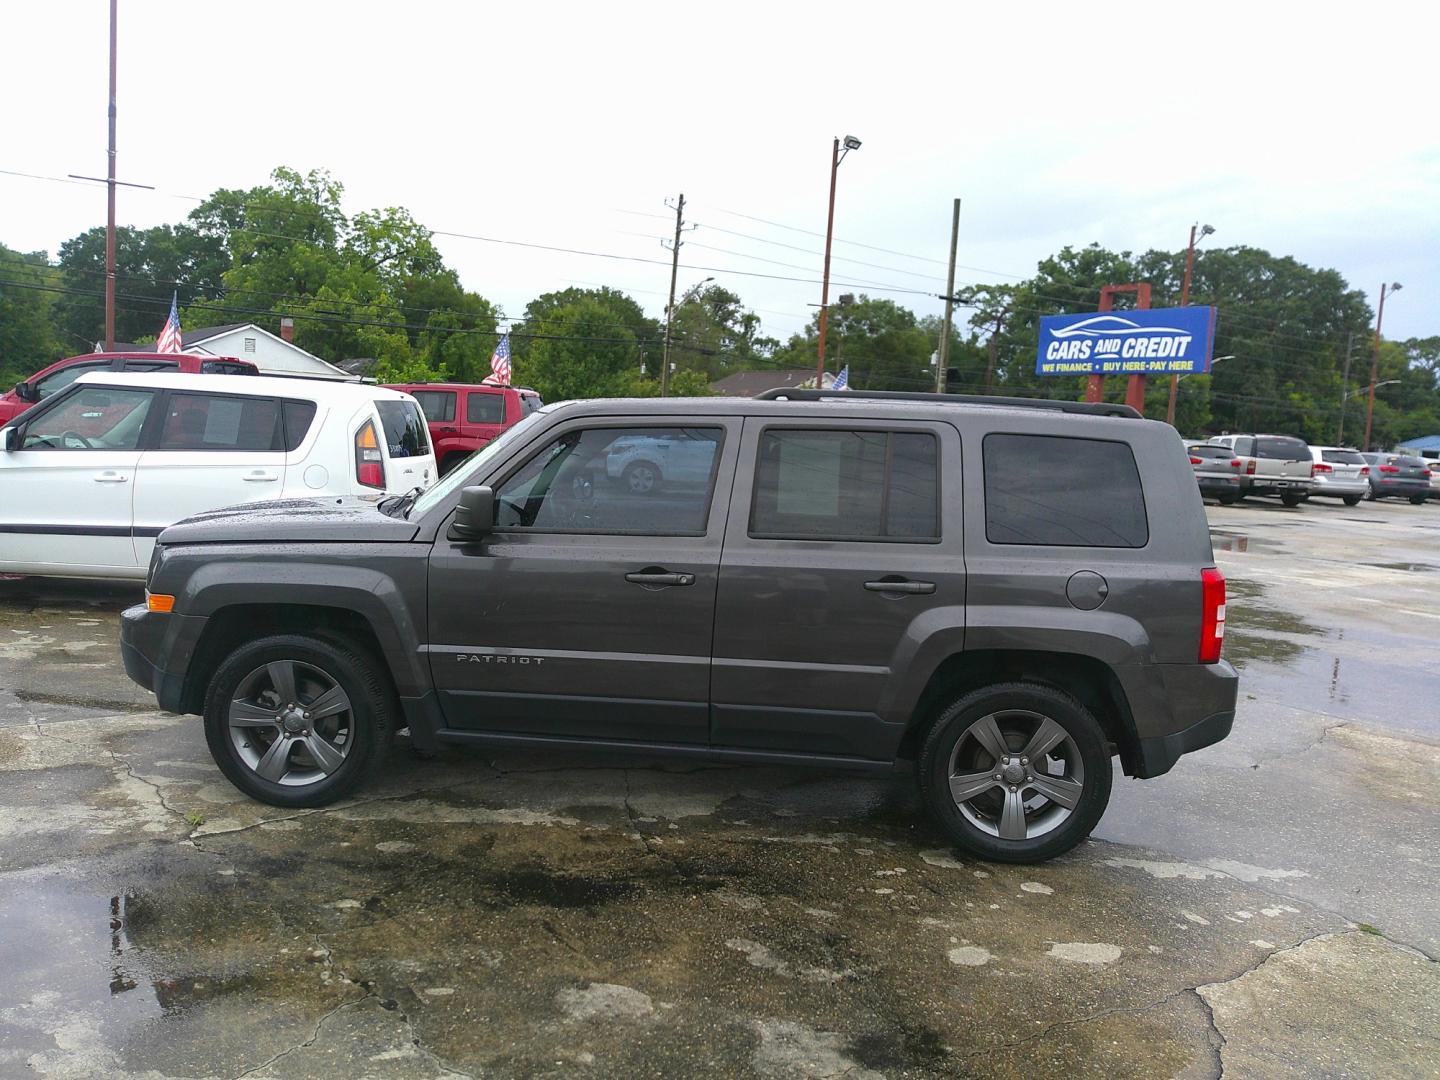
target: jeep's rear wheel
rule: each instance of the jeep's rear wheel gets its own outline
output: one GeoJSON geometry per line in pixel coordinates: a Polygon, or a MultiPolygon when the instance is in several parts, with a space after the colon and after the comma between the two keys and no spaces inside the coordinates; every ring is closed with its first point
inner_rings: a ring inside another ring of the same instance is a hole
{"type": "Polygon", "coordinates": [[[956,845],[983,858],[1005,862],[1037,862],[1070,850],[1093,830],[1107,805],[1111,787],[1111,766],[1107,740],[1093,716],[1077,700],[1051,687],[1028,683],[1009,683],[983,688],[964,695],[941,712],[925,741],[919,763],[919,781],[927,806],[956,845]]]}
{"type": "Polygon", "coordinates": [[[373,664],[345,642],[298,635],[276,635],[242,645],[219,666],[207,690],[204,715],[206,739],[218,767],[240,790],[260,801],[276,806],[307,807],[326,805],[350,793],[377,768],[387,748],[392,721],[390,697],[373,664]]]}

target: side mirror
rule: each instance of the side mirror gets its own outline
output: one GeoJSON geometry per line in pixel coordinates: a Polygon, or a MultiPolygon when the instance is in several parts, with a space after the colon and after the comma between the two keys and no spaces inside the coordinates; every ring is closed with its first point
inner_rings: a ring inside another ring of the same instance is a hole
{"type": "Polygon", "coordinates": [[[20,448],[20,428],[11,426],[0,429],[0,451],[12,451],[20,448]]]}
{"type": "Polygon", "coordinates": [[[455,540],[478,540],[493,531],[495,516],[495,497],[493,489],[487,486],[470,486],[462,489],[454,518],[448,532],[449,538],[455,540]]]}
{"type": "Polygon", "coordinates": [[[22,381],[15,386],[14,391],[18,399],[27,403],[36,403],[39,399],[39,394],[35,387],[27,381],[22,381]]]}

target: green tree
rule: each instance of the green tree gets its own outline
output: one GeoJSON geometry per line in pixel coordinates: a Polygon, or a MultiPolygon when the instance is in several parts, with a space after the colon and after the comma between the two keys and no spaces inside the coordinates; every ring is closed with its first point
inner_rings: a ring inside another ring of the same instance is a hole
{"type": "Polygon", "coordinates": [[[773,354],[779,346],[778,340],[762,335],[759,315],[745,309],[739,296],[719,285],[702,283],[693,287],[677,300],[672,325],[671,359],[677,374],[689,371],[699,373],[708,384],[732,372],[770,367],[773,354]]]}
{"type": "MultiPolygon", "coordinates": [[[[834,373],[849,365],[851,385],[858,389],[910,391],[922,391],[933,388],[935,377],[932,355],[938,348],[938,323],[923,327],[913,312],[888,299],[875,299],[863,294],[851,302],[832,305],[827,333],[826,369],[834,373]]],[[[818,340],[818,312],[803,334],[793,335],[785,347],[776,353],[776,362],[787,367],[808,367],[815,363],[818,340]]]]}
{"type": "Polygon", "coordinates": [[[573,398],[624,396],[634,390],[640,362],[640,349],[632,330],[615,322],[615,309],[595,297],[584,297],[550,309],[533,323],[527,319],[524,358],[515,362],[514,381],[535,388],[547,402],[573,398]]]}
{"type": "Polygon", "coordinates": [[[53,318],[56,293],[50,291],[58,285],[58,273],[49,266],[45,252],[20,253],[0,244],[0,391],[7,390],[17,381],[66,354],[67,350],[57,335],[53,318]]]}

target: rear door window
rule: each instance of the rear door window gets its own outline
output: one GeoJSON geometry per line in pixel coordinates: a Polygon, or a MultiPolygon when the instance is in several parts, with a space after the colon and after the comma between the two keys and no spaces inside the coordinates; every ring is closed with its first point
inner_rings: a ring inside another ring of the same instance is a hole
{"type": "Polygon", "coordinates": [[[844,539],[862,541],[933,542],[939,539],[938,452],[935,436],[927,432],[891,432],[871,430],[769,429],[761,436],[749,535],[772,539],[844,539]]]}
{"type": "Polygon", "coordinates": [[[470,424],[503,424],[505,420],[505,395],[501,393],[489,393],[481,391],[470,391],[467,400],[467,419],[470,424]]]}
{"type": "Polygon", "coordinates": [[[1277,436],[1260,436],[1255,439],[1256,448],[1253,456],[1266,459],[1286,461],[1310,461],[1309,448],[1305,442],[1297,438],[1277,436]]]}
{"type": "Polygon", "coordinates": [[[171,392],[169,396],[165,417],[156,449],[166,451],[274,451],[282,449],[284,442],[280,421],[280,403],[272,398],[255,398],[226,395],[171,392]]]}
{"type": "Polygon", "coordinates": [[[423,390],[410,391],[419,404],[428,422],[433,423],[451,422],[455,419],[456,395],[455,391],[423,390]]]}
{"type": "Polygon", "coordinates": [[[1142,488],[1134,456],[1127,443],[1092,439],[995,433],[982,440],[987,540],[995,544],[1140,548],[1148,544],[1148,526],[1142,488]]]}
{"type": "Polygon", "coordinates": [[[396,400],[377,400],[375,404],[381,419],[390,458],[399,458],[425,456],[431,453],[424,416],[417,405],[410,401],[396,400]]]}

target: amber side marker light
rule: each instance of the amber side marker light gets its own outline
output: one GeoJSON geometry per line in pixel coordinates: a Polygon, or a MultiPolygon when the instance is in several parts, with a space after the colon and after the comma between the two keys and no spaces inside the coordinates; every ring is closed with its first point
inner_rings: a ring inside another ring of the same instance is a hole
{"type": "Polygon", "coordinates": [[[172,595],[150,593],[147,589],[146,594],[146,605],[148,610],[152,612],[165,613],[172,612],[176,598],[172,595]]]}

